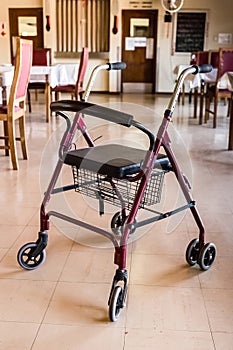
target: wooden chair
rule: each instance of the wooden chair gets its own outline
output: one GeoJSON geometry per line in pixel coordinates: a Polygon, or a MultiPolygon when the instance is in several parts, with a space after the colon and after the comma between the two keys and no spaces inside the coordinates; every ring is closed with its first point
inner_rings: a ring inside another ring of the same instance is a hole
{"type": "Polygon", "coordinates": [[[211,64],[213,68],[217,68],[218,70],[219,60],[219,50],[210,50],[209,55],[209,63],[211,64]]]}
{"type": "Polygon", "coordinates": [[[9,149],[10,151],[11,159],[14,171],[18,169],[18,161],[15,140],[20,141],[24,160],[27,159],[27,150],[25,132],[25,103],[28,83],[30,76],[30,71],[32,63],[32,41],[18,38],[16,40],[16,54],[14,76],[10,91],[9,100],[7,105],[0,105],[0,121],[3,121],[4,136],[0,136],[0,138],[5,140],[5,145],[0,146],[0,149],[5,149],[6,155],[9,155],[9,149]],[[15,123],[17,119],[19,122],[19,137],[16,137],[15,132],[15,123]]]}
{"type": "Polygon", "coordinates": [[[88,62],[89,55],[88,48],[83,48],[82,54],[81,55],[79,69],[76,84],[62,85],[57,85],[56,87],[52,88],[51,87],[51,92],[55,92],[55,99],[58,100],[59,98],[59,94],[62,93],[69,93],[71,94],[71,98],[74,99],[78,100],[80,97],[80,100],[83,92],[84,92],[83,83],[85,75],[88,62]]]}
{"type": "MultiPolygon", "coordinates": [[[[208,64],[209,62],[209,51],[197,51],[195,54],[195,64],[199,66],[204,64],[208,64]]],[[[200,105],[199,120],[199,124],[202,124],[203,112],[203,106],[204,94],[205,86],[204,81],[201,81],[200,92],[200,105]]],[[[198,97],[198,87],[194,88],[194,118],[197,118],[198,97]]]]}
{"type": "Polygon", "coordinates": [[[205,111],[205,120],[206,122],[209,118],[209,114],[213,114],[213,128],[216,128],[217,124],[217,112],[218,102],[220,98],[228,99],[230,104],[231,97],[231,93],[229,90],[219,89],[217,85],[217,84],[219,80],[223,75],[225,73],[229,71],[233,71],[233,48],[220,48],[219,51],[218,67],[217,80],[215,84],[208,84],[207,87],[205,98],[206,102],[205,111]],[[212,100],[214,104],[214,106],[213,110],[210,110],[210,106],[212,100]]]}
{"type": "MultiPolygon", "coordinates": [[[[42,48],[38,49],[34,49],[33,51],[33,54],[32,65],[39,66],[47,66],[51,65],[51,49],[49,48],[42,48]]],[[[31,96],[30,92],[31,90],[35,90],[36,94],[36,99],[37,97],[37,91],[40,90],[45,90],[46,84],[45,82],[41,82],[37,81],[39,82],[29,82],[27,92],[28,103],[29,109],[29,113],[31,113],[31,96]]]]}

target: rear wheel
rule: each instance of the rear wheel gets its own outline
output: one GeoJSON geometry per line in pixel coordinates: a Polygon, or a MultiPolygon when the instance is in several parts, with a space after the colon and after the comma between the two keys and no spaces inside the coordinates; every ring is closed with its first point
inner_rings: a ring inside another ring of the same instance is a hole
{"type": "Polygon", "coordinates": [[[186,259],[187,263],[191,266],[193,266],[197,263],[198,259],[199,251],[199,239],[193,239],[189,244],[186,251],[186,259]]]}
{"type": "Polygon", "coordinates": [[[199,253],[198,259],[198,263],[199,265],[202,270],[208,270],[212,265],[215,259],[216,255],[216,247],[214,243],[206,243],[201,249],[199,253]]]}

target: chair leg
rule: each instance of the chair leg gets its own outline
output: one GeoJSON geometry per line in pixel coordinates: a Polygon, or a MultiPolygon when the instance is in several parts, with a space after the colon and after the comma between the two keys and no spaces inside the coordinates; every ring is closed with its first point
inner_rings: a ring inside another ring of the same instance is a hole
{"type": "Polygon", "coordinates": [[[23,159],[28,159],[27,152],[27,147],[25,133],[25,118],[23,115],[20,119],[19,117],[19,125],[20,139],[23,156],[23,159]]]}
{"type": "Polygon", "coordinates": [[[5,121],[3,122],[4,126],[4,138],[5,138],[4,140],[6,148],[5,151],[5,155],[8,156],[9,156],[9,140],[8,129],[7,122],[5,121]]]}
{"type": "Polygon", "coordinates": [[[12,165],[14,170],[18,170],[18,162],[16,149],[15,136],[15,122],[9,121],[8,122],[8,132],[9,138],[10,150],[12,165]]]}
{"type": "Polygon", "coordinates": [[[31,98],[30,91],[31,90],[27,89],[28,104],[29,109],[29,113],[31,113],[31,98]]]}
{"type": "Polygon", "coordinates": [[[213,128],[216,128],[217,124],[217,111],[218,103],[218,99],[216,96],[214,99],[214,106],[213,121],[213,128]]]}
{"type": "Polygon", "coordinates": [[[208,96],[206,96],[205,101],[205,116],[204,120],[205,118],[205,122],[206,124],[209,119],[210,102],[210,97],[208,96]]]}

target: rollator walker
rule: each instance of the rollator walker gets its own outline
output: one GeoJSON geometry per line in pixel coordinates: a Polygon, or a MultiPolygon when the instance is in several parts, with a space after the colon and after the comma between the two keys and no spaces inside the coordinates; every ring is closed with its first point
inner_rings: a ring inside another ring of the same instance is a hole
{"type": "Polygon", "coordinates": [[[93,84],[97,73],[103,69],[125,69],[125,63],[119,62],[97,66],[92,73],[83,96],[83,101],[63,100],[51,103],[51,110],[65,119],[66,123],[66,129],[60,143],[57,163],[41,205],[40,214],[40,229],[37,241],[28,243],[21,247],[18,253],[18,262],[25,270],[33,270],[40,266],[45,260],[50,224],[50,217],[55,217],[96,233],[108,238],[114,246],[114,263],[118,266],[113,280],[108,301],[109,309],[109,317],[111,321],[116,321],[125,305],[128,285],[127,260],[127,244],[130,236],[139,228],[167,218],[189,208],[199,229],[199,236],[190,242],[186,250],[186,261],[191,266],[198,264],[201,270],[208,270],[214,262],[216,254],[216,246],[212,243],[205,243],[205,229],[194,200],[191,195],[189,182],[179,166],[172,149],[168,129],[179,94],[184,80],[188,74],[195,74],[209,72],[213,67],[209,65],[197,66],[191,66],[183,71],[177,81],[172,96],[163,117],[156,136],[149,129],[134,119],[133,115],[109,108],[87,102],[93,84]],[[104,202],[109,203],[119,208],[112,218],[109,231],[79,219],[71,217],[59,212],[46,209],[51,197],[70,190],[74,190],[79,193],[96,199],[100,214],[103,214],[104,202]],[[85,120],[85,115],[111,122],[126,128],[135,128],[147,136],[149,143],[148,149],[138,149],[120,144],[110,144],[96,145],[88,132],[85,120]],[[187,203],[170,211],[162,213],[152,209],[160,200],[164,176],[170,172],[174,174],[182,191],[187,203]],[[63,187],[55,187],[63,166],[72,167],[74,183],[63,187]],[[85,148],[73,147],[74,138],[78,130],[88,144],[85,148]],[[150,217],[137,221],[138,210],[147,210],[150,217]],[[68,112],[74,112],[74,117],[72,123],[68,112]],[[162,147],[163,152],[159,153],[162,147]]]}

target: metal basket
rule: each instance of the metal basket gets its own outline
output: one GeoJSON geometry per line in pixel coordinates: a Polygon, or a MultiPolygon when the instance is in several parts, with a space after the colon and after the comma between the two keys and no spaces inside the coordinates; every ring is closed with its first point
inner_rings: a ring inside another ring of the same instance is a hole
{"type": "MultiPolygon", "coordinates": [[[[135,195],[138,189],[140,181],[131,182],[127,180],[111,179],[115,182],[113,187],[112,185],[107,177],[85,169],[80,169],[74,166],[72,166],[73,172],[75,191],[90,197],[94,198],[101,199],[118,207],[122,207],[122,198],[127,209],[130,209],[135,199],[135,195]]],[[[152,173],[146,189],[139,207],[143,208],[146,206],[150,206],[160,202],[161,198],[162,187],[164,178],[165,171],[160,170],[156,169],[152,173]]]]}

